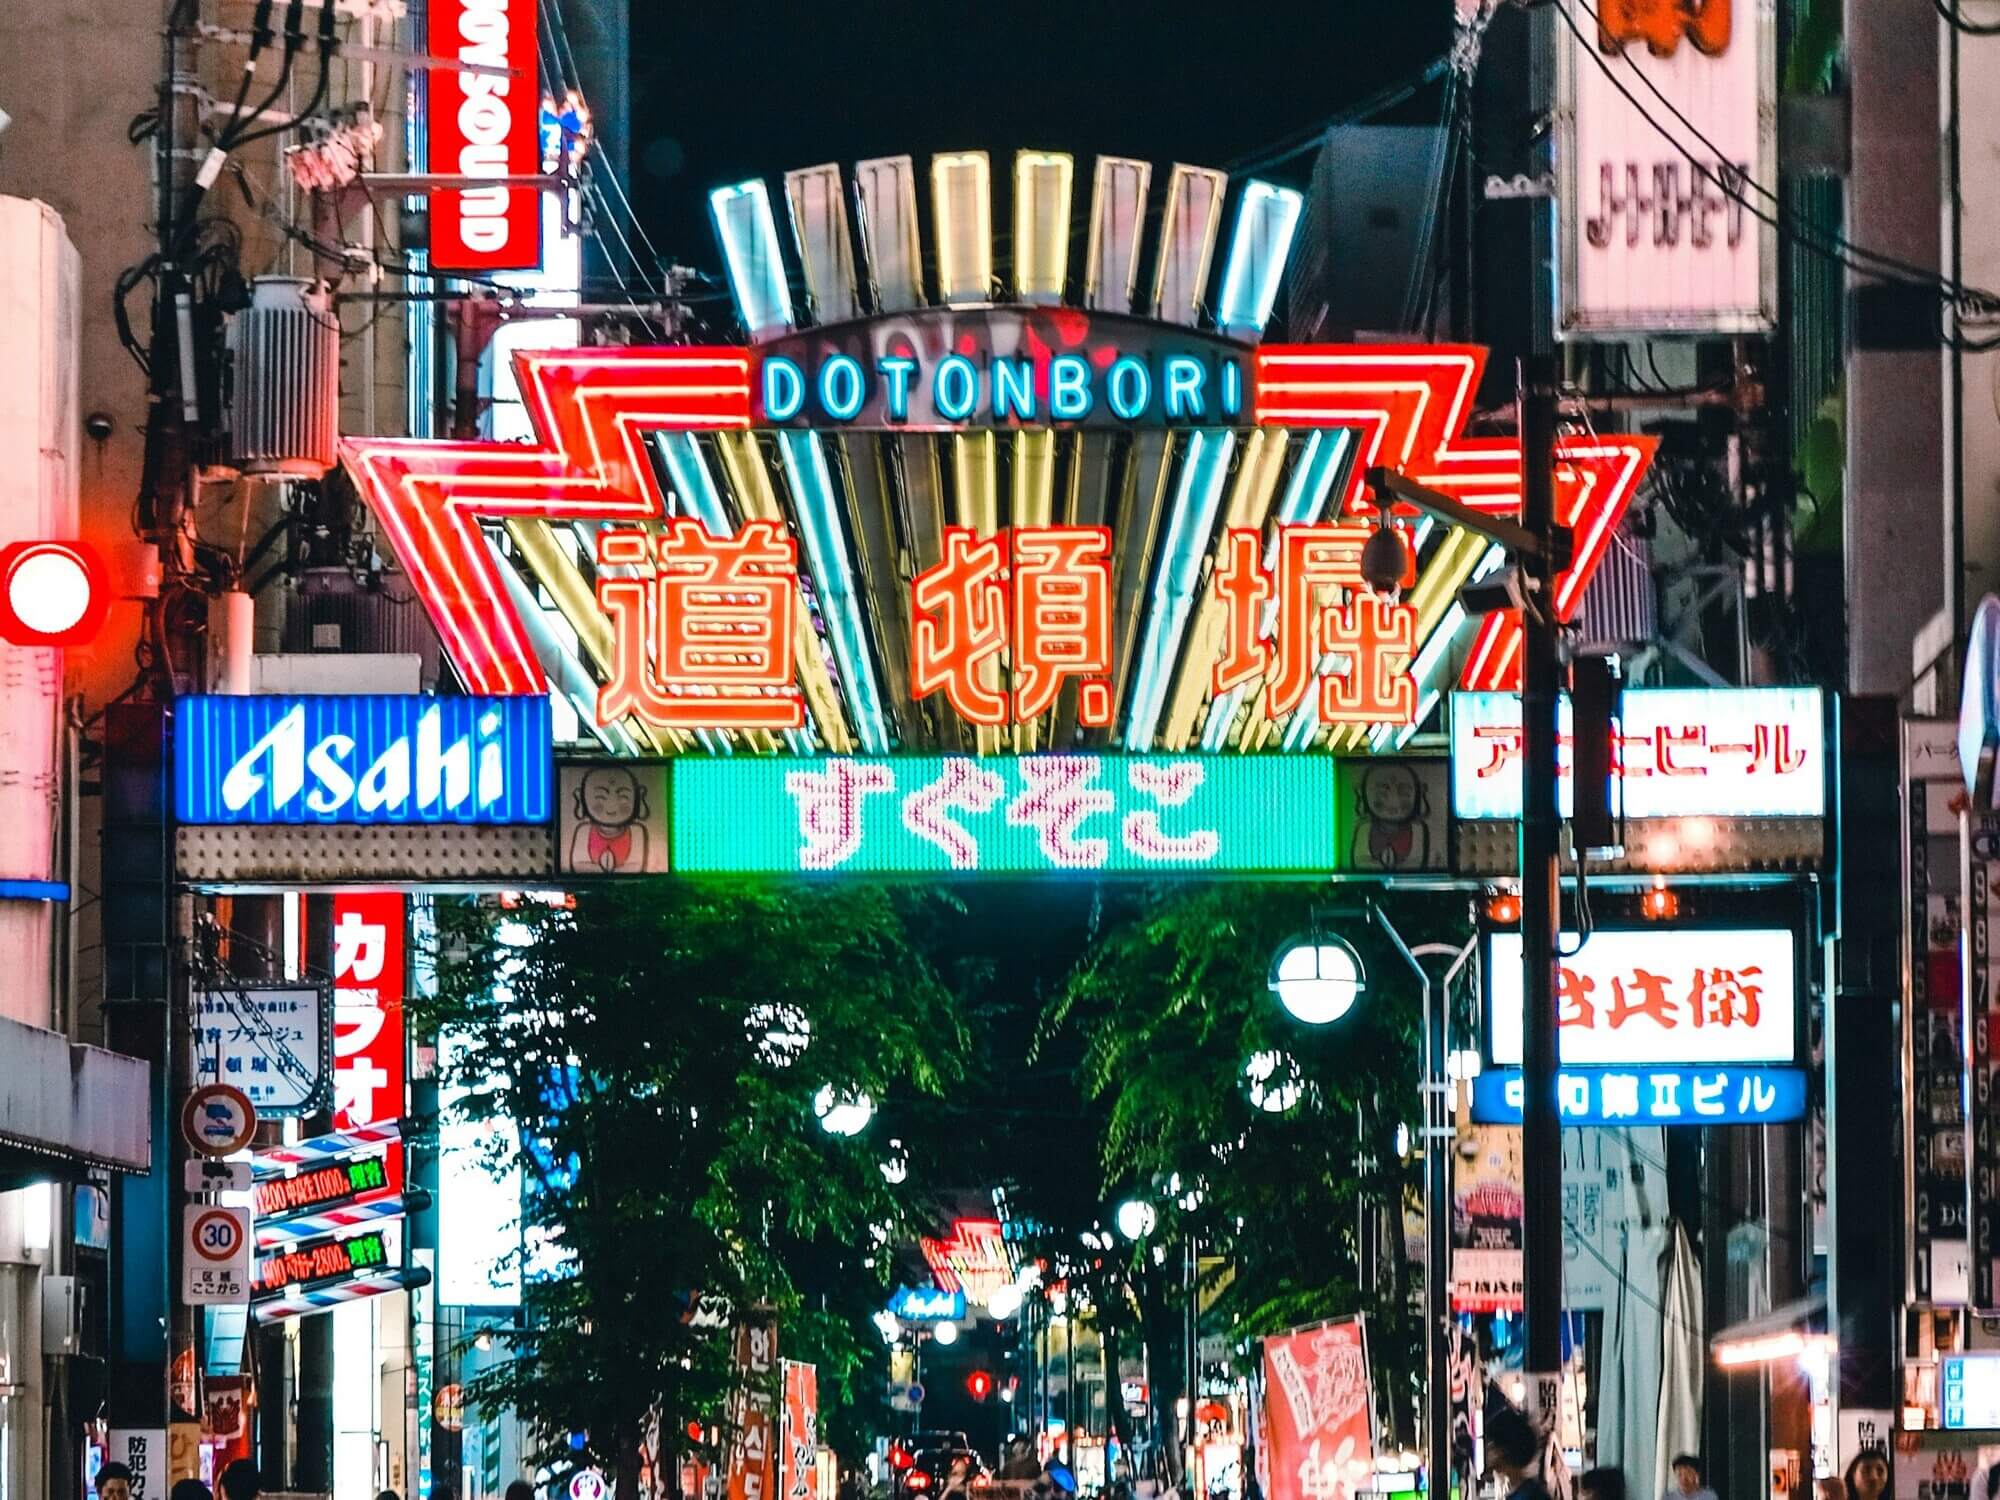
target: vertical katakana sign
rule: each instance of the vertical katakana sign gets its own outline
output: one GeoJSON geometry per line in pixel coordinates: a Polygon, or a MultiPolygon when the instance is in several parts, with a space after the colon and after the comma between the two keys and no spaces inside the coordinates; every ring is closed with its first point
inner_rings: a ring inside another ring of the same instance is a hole
{"type": "Polygon", "coordinates": [[[405,1084],[405,897],[393,892],[342,892],[332,897],[332,966],[334,989],[334,1128],[342,1131],[401,1117],[405,1084]]]}

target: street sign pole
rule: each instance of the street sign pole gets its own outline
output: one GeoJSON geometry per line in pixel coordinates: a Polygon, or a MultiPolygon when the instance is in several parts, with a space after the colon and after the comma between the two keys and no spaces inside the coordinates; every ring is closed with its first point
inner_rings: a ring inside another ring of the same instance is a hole
{"type": "MultiPolygon", "coordinates": [[[[1558,406],[1554,362],[1548,355],[1523,359],[1519,369],[1518,404],[1523,461],[1522,526],[1539,544],[1518,554],[1527,603],[1523,611],[1523,814],[1520,831],[1523,986],[1523,1263],[1525,1354],[1529,1412],[1552,1443],[1560,1404],[1562,1288],[1561,1146],[1557,1095],[1560,902],[1558,771],[1561,646],[1553,593],[1557,571],[1554,460],[1558,406]]],[[[1555,1489],[1561,1474],[1550,1473],[1546,1480],[1555,1489]]]]}

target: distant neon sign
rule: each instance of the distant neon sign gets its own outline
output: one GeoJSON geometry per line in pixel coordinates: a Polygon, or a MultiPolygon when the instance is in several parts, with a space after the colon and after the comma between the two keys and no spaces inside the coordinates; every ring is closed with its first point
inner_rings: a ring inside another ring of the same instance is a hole
{"type": "Polygon", "coordinates": [[[552,716],[546,698],[442,698],[417,695],[333,696],[197,696],[178,699],[175,706],[176,811],[181,823],[509,824],[547,821],[553,808],[552,716]]]}
{"type": "MultiPolygon", "coordinates": [[[[1614,750],[1614,776],[1626,817],[1823,817],[1827,782],[1823,700],[1818,688],[1771,687],[1714,689],[1631,689],[1624,693],[1620,736],[1614,750]]],[[[1463,819],[1517,819],[1521,814],[1521,708],[1514,694],[1462,693],[1452,696],[1450,730],[1454,812],[1463,819]]],[[[1560,797],[1565,816],[1571,805],[1569,746],[1570,710],[1566,699],[1561,706],[1562,754],[1560,797]]]]}
{"type": "Polygon", "coordinates": [[[937,1288],[913,1288],[905,1286],[899,1288],[890,1300],[887,1311],[903,1322],[959,1321],[967,1315],[967,1299],[964,1290],[945,1290],[937,1288]]]}
{"type": "Polygon", "coordinates": [[[670,867],[686,873],[919,873],[1182,872],[1301,874],[1338,869],[1342,849],[1334,762],[1324,757],[1259,757],[1042,755],[986,758],[922,756],[861,759],[683,758],[674,765],[670,867]]]}
{"type": "MultiPolygon", "coordinates": [[[[1741,1067],[1719,1068],[1656,1066],[1631,1068],[1564,1068],[1556,1080],[1559,1118],[1565,1126],[1706,1125],[1770,1123],[1801,1119],[1806,1109],[1806,1079],[1803,1069],[1782,1067],[1741,1067]]],[[[1472,1080],[1471,1118],[1480,1124],[1519,1124],[1525,1087],[1518,1069],[1488,1070],[1472,1080]]]]}
{"type": "Polygon", "coordinates": [[[961,1219],[954,1222],[949,1238],[920,1237],[919,1248],[938,1285],[947,1291],[958,1292],[983,1305],[994,1292],[1012,1283],[1015,1274],[998,1220],[961,1219]]]}

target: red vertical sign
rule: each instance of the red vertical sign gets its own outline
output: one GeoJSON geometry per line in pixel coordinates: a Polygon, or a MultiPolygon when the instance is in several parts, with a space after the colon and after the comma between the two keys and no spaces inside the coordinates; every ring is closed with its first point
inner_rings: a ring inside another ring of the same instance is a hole
{"type": "Polygon", "coordinates": [[[727,1467],[727,1500],[772,1500],[776,1430],[772,1408],[772,1383],[777,1370],[777,1329],[770,1323],[739,1324],[735,1337],[736,1389],[731,1400],[732,1437],[727,1467]]]}
{"type": "Polygon", "coordinates": [[[401,1117],[404,1108],[406,1043],[404,1013],[406,974],[405,898],[396,892],[337,893],[332,899],[332,968],[334,991],[334,1130],[342,1131],[401,1117]]]}
{"type": "MultiPolygon", "coordinates": [[[[485,68],[513,70],[508,74],[437,68],[430,70],[427,109],[428,170],[436,174],[496,177],[538,173],[541,162],[540,127],[541,106],[536,43],[537,0],[430,0],[428,45],[431,55],[485,68]]],[[[430,198],[430,264],[439,270],[478,271],[537,268],[541,262],[540,191],[533,187],[497,187],[433,193],[430,198]]]]}
{"type": "Polygon", "coordinates": [[[1351,1500],[1373,1486],[1372,1399],[1364,1329],[1359,1319],[1338,1321],[1264,1339],[1265,1421],[1269,1453],[1269,1500],[1351,1500]]]}
{"type": "Polygon", "coordinates": [[[817,1404],[816,1367],[809,1363],[783,1360],[783,1416],[781,1446],[781,1500],[814,1500],[817,1488],[817,1404]]]}

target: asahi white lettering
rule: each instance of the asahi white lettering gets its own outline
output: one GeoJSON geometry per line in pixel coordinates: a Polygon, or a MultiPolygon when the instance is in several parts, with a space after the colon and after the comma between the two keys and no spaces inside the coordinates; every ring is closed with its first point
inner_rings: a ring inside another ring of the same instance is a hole
{"type": "Polygon", "coordinates": [[[448,813],[491,808],[505,799],[507,787],[502,743],[504,716],[491,709],[478,716],[471,734],[445,741],[441,710],[433,705],[418,717],[414,734],[396,737],[357,773],[355,739],[335,732],[308,744],[303,704],[290,709],[228,769],[221,786],[223,803],[230,812],[240,812],[267,793],[274,813],[303,795],[305,807],[317,816],[332,817],[351,804],[363,814],[391,812],[410,806],[448,813]]]}
{"type": "MultiPolygon", "coordinates": [[[[457,171],[468,176],[504,176],[508,169],[506,145],[512,122],[508,109],[498,101],[508,95],[508,79],[461,74],[464,97],[457,113],[457,124],[464,138],[457,171]]],[[[506,67],[510,25],[509,0],[465,0],[459,18],[459,60],[485,66],[506,67]]],[[[460,236],[468,249],[484,254],[503,250],[509,237],[508,209],[511,195],[503,188],[464,192],[460,197],[460,236]]]]}

